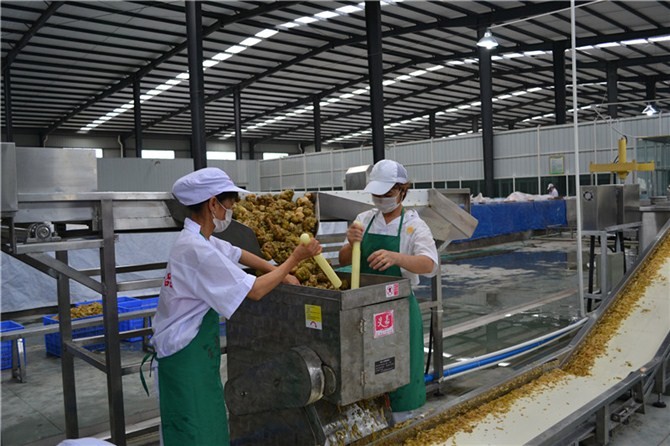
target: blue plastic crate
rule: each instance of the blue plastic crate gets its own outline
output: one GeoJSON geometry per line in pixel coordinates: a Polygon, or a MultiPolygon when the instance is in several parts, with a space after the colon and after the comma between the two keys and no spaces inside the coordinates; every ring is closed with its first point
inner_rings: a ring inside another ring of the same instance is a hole
{"type": "MultiPolygon", "coordinates": [[[[131,302],[126,302],[118,304],[118,310],[119,314],[142,310],[156,308],[158,304],[158,297],[151,297],[153,298],[141,299],[136,299],[131,302]]],[[[144,318],[138,318],[120,322],[120,331],[126,331],[144,328],[144,318]]],[[[130,342],[142,341],[142,336],[130,338],[124,340],[130,342]]],[[[148,326],[152,325],[150,320],[148,326]]]]}
{"type": "MultiPolygon", "coordinates": [[[[0,363],[1,361],[0,369],[4,370],[12,368],[12,358],[13,354],[12,349],[12,341],[1,341],[0,363]]],[[[0,322],[0,332],[8,332],[22,329],[25,327],[20,324],[10,320],[0,322]]],[[[21,339],[17,341],[22,345],[22,349],[20,345],[20,351],[24,352],[23,362],[25,363],[25,339],[21,339]]]]}
{"type": "MultiPolygon", "coordinates": [[[[60,357],[61,353],[61,337],[59,332],[55,333],[44,335],[47,354],[60,357]]],[[[74,329],[72,334],[73,339],[102,335],[104,334],[104,328],[101,320],[101,325],[74,329]]],[[[56,314],[43,317],[43,325],[59,324],[58,319],[55,319],[56,314]]],[[[104,350],[105,346],[104,342],[102,343],[86,345],[85,348],[91,351],[95,351],[104,350]]],[[[121,296],[117,298],[118,306],[129,302],[138,301],[134,298],[121,296]]],[[[95,300],[75,303],[75,307],[93,303],[102,303],[102,300],[95,300]]],[[[101,316],[95,315],[82,318],[72,319],[75,320],[81,320],[101,316]]],[[[119,330],[122,331],[122,323],[119,323],[119,330]]]]}

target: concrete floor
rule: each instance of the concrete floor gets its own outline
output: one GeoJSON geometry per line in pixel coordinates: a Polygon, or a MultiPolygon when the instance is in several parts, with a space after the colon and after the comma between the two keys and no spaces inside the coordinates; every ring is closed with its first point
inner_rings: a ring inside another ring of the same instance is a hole
{"type": "MultiPolygon", "coordinates": [[[[537,297],[578,286],[574,266],[570,266],[568,253],[574,250],[574,241],[554,239],[510,243],[479,251],[475,257],[446,256],[443,269],[444,326],[448,327],[530,302],[537,297]]],[[[64,412],[59,358],[46,357],[42,338],[33,338],[28,341],[28,384],[14,382],[8,369],[2,372],[2,444],[6,446],[37,446],[57,444],[64,435],[64,412]]],[[[579,303],[577,298],[571,297],[518,314],[514,314],[485,326],[460,333],[445,340],[446,363],[455,363],[460,358],[476,356],[522,342],[564,327],[579,318],[579,303]]],[[[109,428],[105,375],[77,359],[76,370],[79,423],[82,436],[97,436],[103,439],[109,428]]],[[[670,409],[648,407],[645,415],[633,415],[629,424],[614,430],[611,444],[616,446],[639,445],[670,445],[670,409]]],[[[128,429],[156,424],[159,416],[155,396],[147,397],[136,374],[123,377],[124,402],[128,429]]],[[[495,367],[474,372],[448,382],[445,387],[447,395],[439,398],[431,396],[423,412],[435,411],[449,401],[493,380],[497,380],[514,372],[514,364],[509,367],[495,367]]],[[[124,343],[122,353],[125,362],[139,362],[144,355],[137,345],[124,343]]],[[[129,440],[130,446],[158,445],[157,434],[150,434],[129,440]]],[[[429,282],[424,279],[415,292],[420,300],[430,295],[429,282]]],[[[225,380],[225,364],[221,374],[225,380]]]]}

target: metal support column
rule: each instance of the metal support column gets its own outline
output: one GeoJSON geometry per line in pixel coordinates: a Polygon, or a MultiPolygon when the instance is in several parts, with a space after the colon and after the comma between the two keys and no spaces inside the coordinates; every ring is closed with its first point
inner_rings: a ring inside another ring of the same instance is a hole
{"type": "Polygon", "coordinates": [[[12,105],[11,92],[11,82],[10,69],[6,69],[3,73],[4,103],[5,127],[5,131],[3,141],[8,142],[14,142],[13,133],[12,105]]]}
{"type": "Polygon", "coordinates": [[[313,101],[313,114],[314,136],[314,146],[315,152],[321,152],[321,127],[320,104],[320,99],[318,96],[314,96],[313,101]]]}
{"type": "Polygon", "coordinates": [[[256,142],[253,140],[249,140],[248,143],[249,159],[252,160],[256,159],[255,154],[255,148],[256,142]]]}
{"type": "Polygon", "coordinates": [[[108,399],[110,419],[111,442],[118,446],[126,446],[125,429],[125,422],[122,381],[122,368],[121,364],[117,296],[117,290],[113,209],[113,201],[108,199],[102,199],[100,205],[100,212],[102,224],[102,235],[103,243],[100,249],[100,260],[101,280],[105,285],[102,292],[103,320],[106,347],[105,354],[107,374],[108,399]]]}
{"type": "Polygon", "coordinates": [[[206,141],[204,107],[204,85],[202,43],[202,19],[201,2],[197,1],[185,2],[188,48],[189,78],[192,134],[191,143],[191,152],[194,164],[194,171],[206,167],[206,141]]]}
{"type": "MultiPolygon", "coordinates": [[[[78,418],[76,394],[74,362],[74,355],[66,349],[66,341],[72,339],[72,332],[70,308],[70,292],[69,279],[67,275],[59,272],[57,280],[59,326],[61,341],[61,363],[65,420],[65,434],[67,438],[79,438],[78,418]]],[[[55,251],[56,260],[66,265],[68,264],[68,251],[55,251]]]]}
{"type": "Polygon", "coordinates": [[[242,138],[241,109],[241,92],[238,87],[234,89],[233,94],[234,120],[235,143],[235,147],[236,159],[239,160],[243,159],[242,146],[242,138]]]}
{"type": "Polygon", "coordinates": [[[382,36],[381,33],[381,7],[379,1],[365,1],[365,8],[368,62],[369,72],[371,125],[372,133],[373,159],[375,163],[385,158],[384,143],[383,84],[382,36]]]}
{"type": "Polygon", "coordinates": [[[134,113],[134,122],[135,144],[135,154],[136,158],[142,158],[142,129],[141,106],[140,94],[141,92],[141,80],[137,79],[133,84],[134,113]]]}
{"type": "MultiPolygon", "coordinates": [[[[482,47],[477,47],[479,62],[480,92],[481,101],[483,156],[484,178],[485,185],[484,190],[486,196],[490,197],[494,197],[494,159],[493,136],[492,76],[491,51],[482,47]]],[[[483,37],[486,27],[482,26],[478,28],[478,40],[483,37]]]]}
{"type": "MultiPolygon", "coordinates": [[[[439,266],[436,276],[431,279],[432,299],[436,305],[431,308],[431,330],[433,334],[433,370],[434,382],[439,383],[441,382],[444,366],[443,327],[443,313],[442,296],[441,269],[439,266]]],[[[438,383],[438,394],[441,389],[438,383]]]]}
{"type": "Polygon", "coordinates": [[[434,112],[429,114],[429,136],[431,139],[436,137],[436,117],[434,112]]]}
{"type": "Polygon", "coordinates": [[[607,91],[607,102],[611,105],[608,105],[608,113],[612,119],[618,119],[618,107],[615,103],[617,102],[618,92],[618,84],[617,86],[618,79],[617,64],[613,62],[607,62],[606,65],[607,91]]]}
{"type": "Polygon", "coordinates": [[[554,96],[555,104],[555,120],[556,124],[566,124],[566,87],[565,64],[565,52],[567,45],[565,41],[554,42],[552,51],[553,57],[554,96]]]}
{"type": "Polygon", "coordinates": [[[477,133],[479,129],[478,126],[478,115],[477,117],[476,115],[472,117],[472,125],[471,129],[473,133],[477,133]]]}
{"type": "Polygon", "coordinates": [[[645,99],[648,100],[651,105],[654,105],[653,100],[655,99],[656,95],[656,79],[652,77],[648,77],[645,83],[646,91],[645,95],[645,99]]]}

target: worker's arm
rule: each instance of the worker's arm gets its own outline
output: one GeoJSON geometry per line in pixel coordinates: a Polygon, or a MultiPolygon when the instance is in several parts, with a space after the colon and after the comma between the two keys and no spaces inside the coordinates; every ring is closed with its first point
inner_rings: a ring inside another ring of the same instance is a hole
{"type": "Polygon", "coordinates": [[[417,274],[430,274],[434,268],[434,262],[430,257],[423,255],[411,255],[385,250],[378,250],[371,254],[367,259],[368,263],[373,270],[384,271],[390,267],[396,265],[410,272],[417,274]]]}
{"type": "MultiPolygon", "coordinates": [[[[277,269],[277,266],[273,265],[267,261],[252,253],[245,250],[241,250],[242,252],[239,261],[239,263],[250,268],[261,272],[265,274],[277,269]]],[[[299,280],[295,276],[288,274],[290,275],[286,275],[282,282],[295,285],[300,285],[299,280]]]]}
{"type": "Polygon", "coordinates": [[[248,292],[247,297],[253,300],[259,300],[269,293],[273,289],[289,274],[291,270],[303,260],[313,257],[321,252],[321,247],[319,243],[316,239],[312,239],[309,244],[299,244],[286,261],[272,270],[261,276],[256,279],[250,291],[248,292]]]}

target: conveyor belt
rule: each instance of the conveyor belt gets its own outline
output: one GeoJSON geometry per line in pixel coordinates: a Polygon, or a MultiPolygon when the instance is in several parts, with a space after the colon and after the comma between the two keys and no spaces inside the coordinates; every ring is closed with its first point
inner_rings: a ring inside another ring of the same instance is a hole
{"type": "Polygon", "coordinates": [[[650,247],[640,256],[641,260],[599,309],[591,314],[585,327],[578,333],[559,363],[545,364],[510,382],[501,383],[480,393],[475,399],[451,407],[448,413],[438,414],[423,422],[415,422],[377,442],[383,444],[439,445],[532,444],[563,444],[578,440],[586,435],[597,435],[601,443],[607,443],[614,416],[596,417],[592,415],[630,390],[638,401],[635,407],[622,409],[622,414],[631,413],[644,404],[645,395],[650,391],[653,380],[649,379],[667,359],[670,349],[670,222],[664,227],[650,247]],[[575,365],[586,361],[588,372],[575,365]],[[597,354],[596,358],[583,354],[582,350],[597,354]],[[605,425],[596,429],[594,422],[605,425]],[[613,324],[621,325],[613,330],[613,324]]]}

